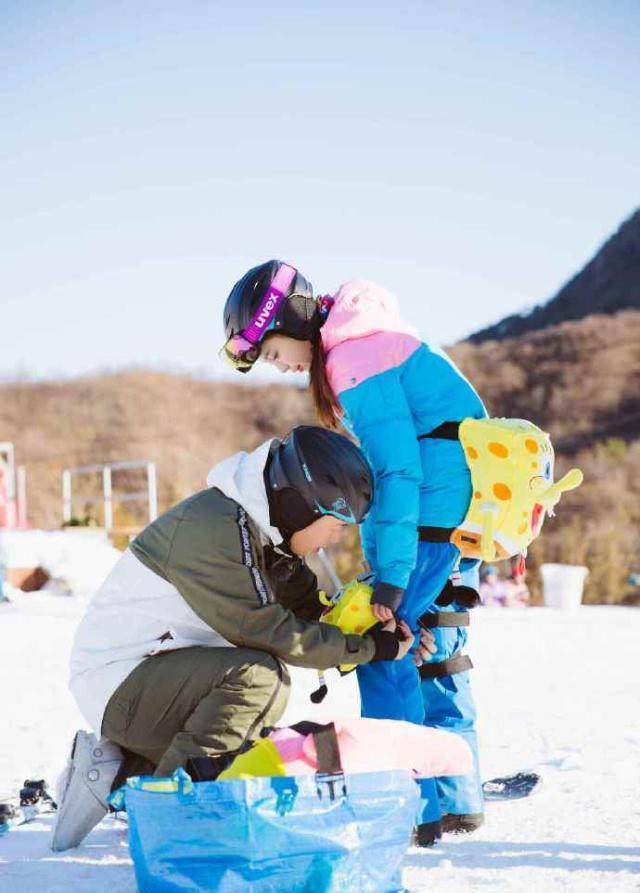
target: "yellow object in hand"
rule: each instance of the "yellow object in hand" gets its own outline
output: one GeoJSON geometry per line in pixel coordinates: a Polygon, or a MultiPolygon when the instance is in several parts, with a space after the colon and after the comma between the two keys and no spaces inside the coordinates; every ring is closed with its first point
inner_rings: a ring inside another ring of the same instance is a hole
{"type": "MultiPolygon", "coordinates": [[[[337,593],[333,599],[328,598],[324,592],[319,593],[320,602],[328,607],[321,617],[319,621],[337,626],[344,634],[354,634],[363,635],[378,622],[371,608],[371,597],[374,589],[368,584],[354,580],[337,593]]],[[[355,664],[343,664],[338,668],[343,675],[355,669],[355,664]]]]}

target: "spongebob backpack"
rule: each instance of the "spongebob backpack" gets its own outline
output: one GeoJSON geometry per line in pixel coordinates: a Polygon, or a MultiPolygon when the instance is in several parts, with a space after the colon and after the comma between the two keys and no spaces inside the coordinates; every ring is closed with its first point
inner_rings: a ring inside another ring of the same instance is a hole
{"type": "Polygon", "coordinates": [[[463,557],[494,561],[526,553],[527,546],[539,535],[546,513],[551,515],[563,492],[573,489],[581,484],[584,476],[578,468],[571,469],[560,481],[553,483],[554,454],[549,435],[529,421],[517,419],[468,418],[459,423],[445,423],[427,437],[458,439],[462,445],[470,472],[473,493],[466,517],[457,528],[420,528],[420,537],[426,540],[448,540],[458,547],[463,557]]]}

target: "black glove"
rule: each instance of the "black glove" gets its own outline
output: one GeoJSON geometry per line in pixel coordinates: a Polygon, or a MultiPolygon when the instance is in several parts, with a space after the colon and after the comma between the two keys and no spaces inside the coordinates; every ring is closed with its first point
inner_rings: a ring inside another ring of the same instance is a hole
{"type": "Polygon", "coordinates": [[[366,636],[370,637],[374,642],[375,646],[375,652],[371,662],[375,662],[383,660],[394,660],[398,654],[401,637],[398,633],[398,629],[392,632],[384,630],[381,624],[377,624],[367,632],[366,636]]]}
{"type": "Polygon", "coordinates": [[[454,585],[451,580],[447,580],[446,584],[434,603],[439,606],[449,606],[455,602],[461,607],[468,609],[473,608],[480,604],[480,597],[478,592],[472,587],[464,585],[454,585]]]}
{"type": "Polygon", "coordinates": [[[404,588],[395,586],[384,582],[379,582],[374,589],[371,600],[371,604],[379,604],[388,607],[395,612],[400,605],[404,594],[404,588]]]}

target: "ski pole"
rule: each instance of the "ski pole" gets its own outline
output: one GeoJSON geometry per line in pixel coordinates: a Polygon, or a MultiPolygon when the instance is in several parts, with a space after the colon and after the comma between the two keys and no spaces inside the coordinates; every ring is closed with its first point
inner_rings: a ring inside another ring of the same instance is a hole
{"type": "Polygon", "coordinates": [[[334,588],[334,593],[341,588],[342,584],[335,570],[333,563],[330,558],[325,549],[322,548],[318,550],[318,556],[334,588]]]}
{"type": "MultiPolygon", "coordinates": [[[[337,593],[342,585],[331,560],[324,548],[318,549],[318,556],[321,563],[334,588],[333,596],[337,593]]],[[[319,688],[310,695],[310,698],[313,703],[320,703],[324,698],[328,692],[328,688],[324,671],[317,670],[319,688]]]]}

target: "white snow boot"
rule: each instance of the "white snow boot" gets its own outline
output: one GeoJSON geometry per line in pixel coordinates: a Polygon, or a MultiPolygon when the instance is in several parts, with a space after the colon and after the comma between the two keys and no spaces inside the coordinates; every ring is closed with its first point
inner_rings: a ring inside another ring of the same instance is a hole
{"type": "Polygon", "coordinates": [[[108,811],[108,801],[112,785],[123,758],[122,752],[118,746],[104,738],[97,742],[95,735],[81,730],[75,735],[69,760],[59,782],[57,815],[51,847],[53,851],[62,851],[78,846],[91,830],[98,824],[108,811]]]}

